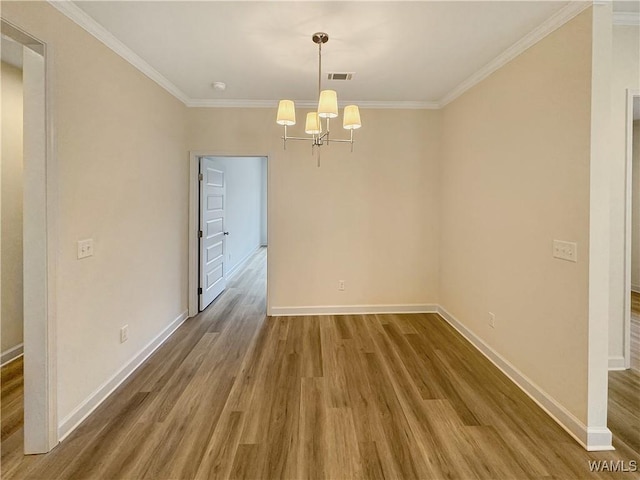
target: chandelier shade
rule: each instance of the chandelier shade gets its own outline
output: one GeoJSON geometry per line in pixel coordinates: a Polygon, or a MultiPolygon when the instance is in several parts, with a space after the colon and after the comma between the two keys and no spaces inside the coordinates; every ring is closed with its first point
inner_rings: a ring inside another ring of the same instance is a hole
{"type": "Polygon", "coordinates": [[[355,105],[349,105],[344,108],[343,121],[343,128],[350,130],[357,129],[361,127],[361,122],[360,118],[359,107],[355,105]]]}
{"type": "Polygon", "coordinates": [[[278,108],[276,124],[287,126],[291,126],[296,124],[295,107],[294,102],[290,100],[280,100],[278,108]]]}
{"type": "Polygon", "coordinates": [[[305,133],[309,134],[314,135],[321,133],[320,122],[319,117],[317,112],[308,112],[306,118],[305,133]]]}
{"type": "Polygon", "coordinates": [[[332,90],[323,90],[320,94],[318,105],[318,116],[322,118],[336,118],[338,115],[338,108],[337,95],[336,91],[332,90]]]}

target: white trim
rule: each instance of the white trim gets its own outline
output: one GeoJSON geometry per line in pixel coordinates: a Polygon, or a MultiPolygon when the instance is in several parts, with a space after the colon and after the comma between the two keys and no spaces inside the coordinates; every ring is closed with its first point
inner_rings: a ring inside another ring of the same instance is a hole
{"type": "Polygon", "coordinates": [[[0,361],[0,366],[4,366],[9,363],[23,355],[23,343],[21,343],[11,348],[10,348],[1,354],[0,361]]]}
{"type": "Polygon", "coordinates": [[[632,155],[633,133],[633,105],[635,97],[640,97],[640,90],[634,89],[627,89],[626,94],[626,98],[625,163],[625,222],[624,245],[624,286],[623,337],[623,356],[625,360],[625,367],[630,369],[631,361],[631,344],[630,340],[631,330],[631,291],[640,293],[640,286],[632,285],[631,276],[632,236],[632,204],[633,188],[632,183],[633,161],[632,155]]]}
{"type": "MultiPolygon", "coordinates": [[[[610,215],[611,208],[610,179],[611,164],[609,152],[611,141],[610,116],[612,17],[612,4],[608,2],[591,8],[592,33],[591,38],[591,90],[590,94],[591,110],[590,128],[589,229],[588,268],[587,363],[586,394],[586,426],[597,431],[607,431],[609,328],[608,320],[612,304],[610,285],[611,260],[610,215]]],[[[597,439],[597,445],[590,434],[584,440],[588,450],[602,447],[602,441],[597,439]]]]}
{"type": "Polygon", "coordinates": [[[199,267],[198,263],[199,255],[198,233],[199,229],[199,182],[198,178],[199,172],[199,160],[202,155],[195,152],[190,152],[189,161],[189,207],[188,218],[189,222],[188,231],[188,256],[189,260],[188,281],[188,311],[189,317],[194,317],[199,313],[198,296],[198,285],[199,281],[198,277],[199,267]]]}
{"type": "Polygon", "coordinates": [[[616,450],[612,445],[612,433],[608,428],[588,427],[587,430],[587,446],[584,448],[588,451],[603,451],[616,450]]]}
{"type": "Polygon", "coordinates": [[[601,429],[591,432],[585,425],[563,406],[498,353],[445,309],[439,305],[438,310],[439,315],[453,327],[509,378],[567,432],[587,450],[613,450],[611,432],[607,429],[601,429]]]}
{"type": "Polygon", "coordinates": [[[69,0],[47,0],[49,4],[55,8],[124,59],[179,100],[185,104],[189,101],[189,97],[174,84],[128,47],[84,11],[69,0]]]}
{"type": "Polygon", "coordinates": [[[71,433],[101,404],[148,358],[177,330],[188,317],[188,312],[184,311],[170,323],[167,327],[142,349],[125,365],[114,375],[100,386],[98,389],[91,394],[73,411],[66,417],[61,422],[58,429],[58,434],[61,442],[71,433]]]}
{"type": "MultiPolygon", "coordinates": [[[[188,99],[185,103],[187,107],[195,108],[199,107],[204,108],[276,108],[278,104],[278,100],[257,100],[235,99],[188,99]]],[[[302,102],[296,102],[296,106],[302,106],[302,102]]]]}
{"type": "MultiPolygon", "coordinates": [[[[278,100],[257,100],[235,99],[190,99],[185,102],[187,107],[214,108],[276,108],[278,104],[278,100]]],[[[341,108],[347,105],[354,104],[363,109],[438,109],[442,107],[441,102],[417,101],[356,101],[342,100],[338,102],[341,108]]],[[[295,100],[296,108],[315,108],[317,105],[317,100],[295,100]]]]}
{"type": "Polygon", "coordinates": [[[592,2],[571,2],[564,7],[540,25],[519,40],[457,86],[444,96],[439,102],[440,106],[445,106],[454,100],[512,60],[548,35],[556,30],[575,17],[587,8],[592,5],[592,2]]]}
{"type": "Polygon", "coordinates": [[[613,24],[617,26],[640,26],[640,12],[613,12],[613,24]]]}
{"type": "Polygon", "coordinates": [[[256,252],[260,250],[263,246],[260,244],[253,249],[226,273],[226,279],[229,280],[239,271],[256,252]]]}
{"type": "Polygon", "coordinates": [[[623,356],[611,356],[608,360],[608,369],[609,371],[613,371],[626,370],[627,368],[625,365],[625,357],[623,356]]]}
{"type": "Polygon", "coordinates": [[[269,316],[301,316],[324,315],[372,314],[407,313],[436,313],[438,310],[438,306],[434,304],[400,304],[396,305],[353,305],[331,306],[312,306],[290,307],[271,307],[268,313],[269,316]]]}

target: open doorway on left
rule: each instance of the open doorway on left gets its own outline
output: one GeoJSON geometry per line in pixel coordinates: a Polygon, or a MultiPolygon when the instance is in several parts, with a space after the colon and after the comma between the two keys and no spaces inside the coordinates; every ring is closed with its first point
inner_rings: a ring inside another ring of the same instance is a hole
{"type": "Polygon", "coordinates": [[[23,411],[24,386],[23,375],[23,193],[23,46],[7,37],[3,36],[1,42],[1,114],[0,201],[0,256],[1,260],[0,279],[1,301],[0,317],[1,368],[1,441],[4,442],[22,427],[24,418],[23,411]]]}
{"type": "Polygon", "coordinates": [[[2,149],[0,162],[0,331],[3,363],[13,368],[2,371],[2,415],[3,474],[7,473],[13,459],[5,456],[5,448],[21,454],[47,453],[58,443],[55,368],[56,339],[55,332],[55,313],[56,297],[55,278],[57,246],[57,172],[53,144],[53,122],[50,75],[52,63],[46,44],[4,19],[0,19],[2,73],[2,149]],[[11,361],[23,354],[22,365],[11,361]]]}

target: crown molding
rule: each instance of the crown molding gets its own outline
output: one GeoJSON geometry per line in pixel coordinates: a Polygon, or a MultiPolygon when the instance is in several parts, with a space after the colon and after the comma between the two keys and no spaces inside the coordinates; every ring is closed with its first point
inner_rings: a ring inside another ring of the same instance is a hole
{"type": "Polygon", "coordinates": [[[439,109],[443,106],[440,102],[418,101],[355,101],[353,102],[339,102],[342,106],[342,103],[347,104],[355,104],[364,109],[439,109]]]}
{"type": "MultiPolygon", "coordinates": [[[[47,0],[48,3],[120,56],[183,103],[188,107],[215,108],[276,108],[278,100],[211,99],[192,99],[169,80],[139,56],[70,0],[47,0]]],[[[438,101],[372,101],[338,102],[341,106],[353,103],[364,109],[440,109],[486,78],[494,72],[595,3],[597,1],[572,1],[538,27],[522,38],[456,87],[438,101]]],[[[615,25],[640,25],[640,14],[633,12],[618,12],[613,15],[615,25]]],[[[315,108],[317,101],[306,100],[295,102],[299,108],[315,108]]]]}
{"type": "Polygon", "coordinates": [[[532,31],[523,37],[475,73],[461,83],[442,98],[439,103],[443,107],[454,100],[512,60],[532,46],[591,6],[594,3],[589,1],[583,2],[574,2],[572,1],[532,31]]]}
{"type": "Polygon", "coordinates": [[[617,26],[640,26],[640,12],[613,12],[613,24],[617,26]]]}
{"type": "Polygon", "coordinates": [[[276,108],[278,104],[278,100],[256,100],[234,99],[190,99],[185,103],[187,107],[196,108],[272,108],[276,108]]]}
{"type": "Polygon", "coordinates": [[[47,0],[48,3],[104,44],[113,51],[131,64],[148,77],[185,104],[190,100],[188,96],[169,80],[160,73],[107,30],[84,11],[69,0],[47,0]]]}
{"type": "MultiPolygon", "coordinates": [[[[276,108],[278,104],[278,100],[254,100],[232,99],[191,99],[184,103],[189,107],[212,108],[276,108]]],[[[339,106],[343,107],[346,105],[354,104],[363,109],[440,109],[442,105],[438,102],[410,101],[339,101],[339,106]]],[[[315,108],[317,105],[317,100],[304,100],[300,101],[295,101],[296,108],[315,108]]]]}

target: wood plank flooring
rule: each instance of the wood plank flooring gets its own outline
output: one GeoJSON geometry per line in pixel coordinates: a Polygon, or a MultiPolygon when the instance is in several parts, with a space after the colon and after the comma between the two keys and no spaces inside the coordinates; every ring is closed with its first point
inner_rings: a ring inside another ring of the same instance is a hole
{"type": "Polygon", "coordinates": [[[3,366],[0,370],[0,383],[1,387],[0,404],[0,418],[1,432],[0,441],[3,442],[23,427],[23,357],[21,356],[3,366]]]}
{"type": "Polygon", "coordinates": [[[188,321],[62,444],[46,456],[21,456],[21,430],[2,444],[2,479],[230,479],[317,478],[340,479],[380,478],[399,479],[529,479],[638,478],[634,473],[589,472],[588,460],[640,460],[640,456],[623,443],[616,452],[587,452],[437,315],[360,315],[309,317],[265,317],[265,251],[261,251],[230,283],[228,288],[205,312],[188,321]]]}
{"type": "Polygon", "coordinates": [[[634,370],[630,369],[622,371],[613,371],[609,372],[609,390],[608,423],[610,429],[614,435],[614,440],[621,443],[625,443],[629,447],[637,452],[640,452],[640,373],[634,370]]]}
{"type": "Polygon", "coordinates": [[[631,295],[631,310],[632,314],[634,314],[638,316],[640,316],[640,293],[634,292],[632,290],[631,295]]]}

